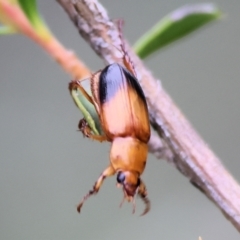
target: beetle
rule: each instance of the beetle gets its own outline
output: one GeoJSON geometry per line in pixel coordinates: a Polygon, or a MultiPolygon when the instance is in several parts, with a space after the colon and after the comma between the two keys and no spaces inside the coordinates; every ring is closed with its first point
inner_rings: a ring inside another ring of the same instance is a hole
{"type": "Polygon", "coordinates": [[[107,141],[111,142],[110,159],[110,164],[102,173],[95,183],[92,189],[84,197],[77,207],[79,213],[84,202],[92,195],[98,192],[105,178],[112,176],[116,174],[117,186],[122,187],[124,195],[123,201],[126,200],[133,203],[133,213],[135,210],[135,196],[139,195],[145,203],[145,209],[142,215],[146,214],[150,209],[150,202],[147,196],[146,186],[140,177],[144,170],[146,165],[148,149],[148,143],[150,136],[150,127],[148,110],[145,96],[142,89],[137,80],[134,68],[130,60],[127,59],[126,49],[122,47],[123,53],[123,66],[119,63],[114,63],[107,66],[101,71],[99,71],[91,76],[90,83],[92,96],[89,95],[81,85],[81,80],[72,81],[69,86],[70,90],[75,89],[79,89],[86,98],[94,105],[100,121],[103,133],[102,135],[98,135],[94,134],[85,119],[80,120],[79,124],[79,128],[83,135],[91,139],[99,141],[107,141]]]}

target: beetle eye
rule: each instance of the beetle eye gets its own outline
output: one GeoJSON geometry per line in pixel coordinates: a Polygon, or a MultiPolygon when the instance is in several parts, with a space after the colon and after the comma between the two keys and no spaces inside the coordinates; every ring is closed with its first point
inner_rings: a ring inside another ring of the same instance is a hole
{"type": "Polygon", "coordinates": [[[122,172],[118,172],[117,177],[117,182],[121,184],[124,182],[125,178],[125,174],[122,172]]]}

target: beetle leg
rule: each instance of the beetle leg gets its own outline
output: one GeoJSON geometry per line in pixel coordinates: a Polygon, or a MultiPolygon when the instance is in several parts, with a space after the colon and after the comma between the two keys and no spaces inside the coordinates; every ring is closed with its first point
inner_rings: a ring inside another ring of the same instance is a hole
{"type": "Polygon", "coordinates": [[[84,118],[80,120],[78,126],[79,129],[85,137],[95,140],[102,142],[102,141],[106,141],[107,139],[105,135],[99,135],[93,134],[91,129],[88,124],[85,118],[84,118]]]}
{"type": "Polygon", "coordinates": [[[143,181],[141,179],[141,182],[138,190],[138,194],[141,198],[145,204],[145,208],[144,212],[139,216],[141,216],[145,215],[150,209],[150,202],[148,198],[147,197],[147,192],[146,187],[143,181]]]}
{"type": "Polygon", "coordinates": [[[85,195],[82,201],[78,204],[77,209],[77,210],[80,214],[80,211],[84,202],[92,195],[97,193],[99,190],[101,186],[102,185],[105,178],[111,176],[115,174],[115,171],[111,165],[107,167],[103,172],[95,183],[92,190],[89,191],[88,194],[85,195]]]}
{"type": "Polygon", "coordinates": [[[124,65],[128,70],[129,71],[136,77],[137,77],[133,62],[132,61],[129,55],[128,55],[126,47],[123,36],[123,32],[122,27],[123,29],[123,22],[124,24],[123,20],[118,20],[117,22],[117,26],[119,34],[119,37],[121,41],[120,48],[121,46],[121,50],[123,53],[123,63],[124,65]]]}
{"type": "Polygon", "coordinates": [[[69,90],[71,91],[73,89],[79,89],[80,92],[85,96],[87,100],[93,104],[94,104],[92,97],[90,96],[82,86],[81,83],[82,80],[86,80],[84,79],[80,80],[72,80],[69,84],[69,90]]]}

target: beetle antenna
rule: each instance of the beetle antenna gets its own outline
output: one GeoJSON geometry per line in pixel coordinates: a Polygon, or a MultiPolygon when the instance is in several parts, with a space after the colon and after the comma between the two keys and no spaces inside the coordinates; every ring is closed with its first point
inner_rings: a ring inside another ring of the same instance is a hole
{"type": "Polygon", "coordinates": [[[132,204],[133,204],[133,209],[132,214],[134,214],[136,209],[136,201],[134,197],[132,204]]]}
{"type": "Polygon", "coordinates": [[[125,196],[124,196],[119,206],[121,208],[125,200],[125,196]]]}
{"type": "MultiPolygon", "coordinates": [[[[135,194],[133,198],[132,205],[133,203],[133,209],[132,213],[134,214],[136,209],[136,198],[137,194],[135,194]]],[[[136,192],[138,192],[139,186],[136,190],[136,192]]]]}
{"type": "Polygon", "coordinates": [[[120,203],[119,207],[121,208],[125,200],[126,196],[126,193],[123,188],[123,193],[124,193],[122,201],[120,203]]]}

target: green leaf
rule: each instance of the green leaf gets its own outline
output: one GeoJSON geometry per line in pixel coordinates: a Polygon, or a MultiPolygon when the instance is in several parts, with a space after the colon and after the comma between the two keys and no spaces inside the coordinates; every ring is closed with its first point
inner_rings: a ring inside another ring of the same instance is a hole
{"type": "Polygon", "coordinates": [[[12,34],[16,32],[15,29],[9,26],[4,26],[6,25],[1,26],[0,24],[0,35],[3,35],[12,34]]]}
{"type": "Polygon", "coordinates": [[[202,4],[195,4],[187,5],[176,10],[162,19],[149,31],[140,38],[134,46],[135,51],[142,59],[145,58],[154,52],[198,29],[199,28],[208,23],[219,18],[221,14],[220,10],[214,5],[210,3],[206,3],[202,4]]]}
{"type": "Polygon", "coordinates": [[[74,89],[72,90],[71,91],[71,95],[75,102],[78,108],[79,108],[94,134],[99,135],[101,135],[102,131],[98,115],[96,111],[94,106],[88,101],[78,89],[74,89]]]}
{"type": "Polygon", "coordinates": [[[34,26],[35,24],[36,18],[39,18],[39,15],[37,9],[37,5],[35,0],[18,0],[19,3],[22,9],[29,20],[34,26]]]}
{"type": "Polygon", "coordinates": [[[41,29],[45,27],[42,19],[38,11],[37,6],[36,0],[18,0],[20,6],[24,12],[26,16],[32,25],[37,28],[41,29]]]}

